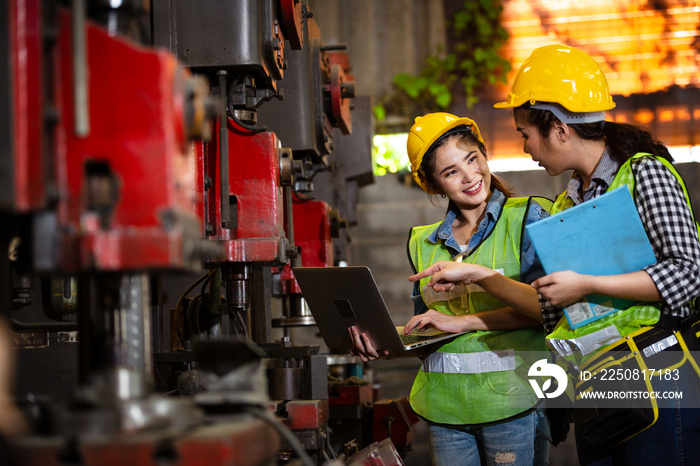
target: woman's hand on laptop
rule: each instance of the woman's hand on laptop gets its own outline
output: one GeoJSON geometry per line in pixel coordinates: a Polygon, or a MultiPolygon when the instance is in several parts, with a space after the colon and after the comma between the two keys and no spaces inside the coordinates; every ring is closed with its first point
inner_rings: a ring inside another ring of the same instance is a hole
{"type": "Polygon", "coordinates": [[[466,285],[472,283],[476,283],[497,273],[496,271],[480,265],[449,261],[438,261],[420,272],[409,277],[409,281],[415,282],[423,278],[431,277],[427,285],[439,292],[452,290],[457,285],[466,285]]]}
{"type": "Polygon", "coordinates": [[[363,362],[368,362],[388,355],[388,351],[378,351],[375,349],[366,333],[360,333],[356,326],[352,326],[348,328],[353,346],[349,353],[359,356],[363,362]]]}
{"type": "Polygon", "coordinates": [[[403,333],[408,336],[415,330],[419,333],[423,330],[433,328],[450,333],[458,333],[469,330],[466,316],[452,316],[433,310],[428,310],[427,312],[415,316],[404,326],[403,333]]]}

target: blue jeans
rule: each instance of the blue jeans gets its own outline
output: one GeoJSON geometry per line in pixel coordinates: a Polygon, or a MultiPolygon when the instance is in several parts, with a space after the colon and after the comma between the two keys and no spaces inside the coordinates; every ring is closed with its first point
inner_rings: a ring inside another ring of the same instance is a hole
{"type": "Polygon", "coordinates": [[[429,440],[433,465],[438,466],[470,465],[477,466],[487,465],[491,466],[518,465],[548,465],[551,438],[548,422],[543,409],[536,409],[532,413],[514,420],[484,427],[452,428],[429,424],[429,440]]]}
{"type": "Polygon", "coordinates": [[[631,465],[638,466],[650,464],[679,465],[697,464],[700,457],[700,406],[697,401],[700,393],[700,381],[690,365],[686,363],[680,370],[680,381],[654,383],[654,389],[661,391],[682,391],[684,400],[657,400],[659,405],[659,415],[657,421],[651,427],[621,444],[606,450],[588,446],[577,436],[576,441],[580,465],[591,466],[631,465]]]}

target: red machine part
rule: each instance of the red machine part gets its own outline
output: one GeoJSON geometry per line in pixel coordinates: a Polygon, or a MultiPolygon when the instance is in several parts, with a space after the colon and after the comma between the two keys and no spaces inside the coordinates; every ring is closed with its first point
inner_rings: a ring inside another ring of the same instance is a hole
{"type": "Polygon", "coordinates": [[[329,405],[361,405],[367,403],[371,403],[373,400],[373,390],[371,385],[359,385],[353,384],[341,385],[339,384],[334,386],[333,390],[329,390],[329,405]]]}
{"type": "Polygon", "coordinates": [[[303,267],[320,267],[333,265],[333,247],[332,243],[333,237],[331,227],[331,217],[335,213],[325,201],[300,201],[296,200],[293,204],[294,232],[294,240],[296,245],[300,247],[303,267]]]}
{"type": "Polygon", "coordinates": [[[420,419],[411,408],[407,397],[401,397],[403,398],[379,400],[374,403],[373,418],[373,429],[374,439],[377,441],[387,438],[391,438],[393,444],[402,447],[406,447],[411,444],[414,434],[413,426],[418,423],[420,419]]]}
{"type": "Polygon", "coordinates": [[[189,72],[180,66],[169,54],[146,49],[107,34],[102,28],[87,21],[85,32],[87,53],[89,134],[76,135],[72,65],[73,61],[70,11],[59,9],[58,43],[53,60],[55,72],[55,99],[59,117],[55,137],[55,176],[59,195],[58,214],[61,248],[59,263],[66,270],[89,268],[108,270],[187,267],[192,259],[187,252],[194,249],[192,242],[199,240],[199,228],[195,214],[194,157],[186,141],[185,119],[186,89],[189,72]]]}
{"type": "Polygon", "coordinates": [[[330,68],[330,82],[325,86],[330,95],[331,111],[335,126],[339,128],[343,134],[352,134],[352,120],[350,100],[355,97],[355,86],[354,77],[351,73],[351,68],[348,53],[341,51],[335,51],[333,52],[327,52],[328,61],[330,68]]]}
{"type": "Polygon", "coordinates": [[[301,290],[295,278],[291,268],[289,265],[285,265],[280,271],[281,283],[281,294],[285,295],[296,294],[301,294],[301,290]]]}
{"type": "Polygon", "coordinates": [[[329,414],[328,400],[293,400],[285,403],[285,408],[288,414],[286,418],[280,420],[285,426],[292,430],[313,429],[318,429],[323,428],[327,425],[329,414]]]}
{"type": "Polygon", "coordinates": [[[302,0],[280,0],[280,4],[282,20],[287,40],[290,42],[292,49],[297,50],[303,49],[303,21],[302,0]]]}
{"type": "Polygon", "coordinates": [[[45,178],[42,163],[42,132],[43,118],[39,117],[42,113],[44,103],[41,91],[43,85],[40,61],[43,53],[40,26],[40,0],[10,0],[8,5],[2,8],[9,8],[9,32],[8,37],[10,44],[10,81],[12,102],[7,103],[13,110],[12,127],[14,170],[14,203],[13,210],[17,212],[27,212],[43,207],[45,203],[45,178]]]}
{"type": "MultiPolygon", "coordinates": [[[[102,442],[98,439],[86,440],[77,447],[81,465],[90,466],[154,466],[162,464],[169,464],[181,466],[196,466],[204,464],[214,466],[254,466],[264,464],[274,464],[280,444],[279,436],[273,428],[262,421],[241,421],[217,424],[196,428],[181,437],[170,432],[167,436],[155,433],[134,435],[118,439],[111,437],[102,442]]],[[[34,438],[24,439],[17,439],[12,446],[19,466],[44,465],[48,466],[65,464],[62,458],[66,451],[58,440],[34,438]]]]}
{"type": "MultiPolygon", "coordinates": [[[[301,201],[295,197],[293,204],[294,232],[294,239],[295,245],[300,247],[301,258],[303,267],[324,267],[333,265],[333,235],[331,225],[331,217],[337,213],[324,201],[301,201]]],[[[301,294],[301,290],[289,265],[285,265],[281,272],[281,294],[301,294]]]]}
{"type": "Polygon", "coordinates": [[[335,125],[340,129],[343,134],[352,134],[352,122],[350,102],[350,98],[354,96],[354,82],[348,80],[341,66],[333,64],[330,69],[330,83],[325,87],[330,94],[330,98],[332,114],[335,125]]]}
{"type": "Polygon", "coordinates": [[[351,71],[351,67],[348,53],[343,51],[334,51],[328,53],[329,63],[332,65],[339,65],[343,71],[348,81],[354,81],[354,77],[351,71]]]}
{"type": "MultiPolygon", "coordinates": [[[[199,166],[206,169],[196,175],[203,180],[206,174],[213,175],[210,188],[201,195],[206,196],[207,217],[212,229],[210,238],[224,244],[225,252],[222,260],[230,262],[251,262],[272,263],[279,262],[281,257],[285,257],[286,242],[283,227],[283,201],[280,171],[280,143],[275,134],[271,132],[254,133],[241,128],[229,119],[228,124],[229,188],[231,206],[236,210],[228,229],[222,227],[221,210],[220,185],[218,124],[215,132],[216,136],[204,149],[196,152],[200,160],[199,166]]],[[[205,183],[196,183],[201,187],[205,183]]],[[[204,209],[200,206],[202,214],[204,209]]]]}

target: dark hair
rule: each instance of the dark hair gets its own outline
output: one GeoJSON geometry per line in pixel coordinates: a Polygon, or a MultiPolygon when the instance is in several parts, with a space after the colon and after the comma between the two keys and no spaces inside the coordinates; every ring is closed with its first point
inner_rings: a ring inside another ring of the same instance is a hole
{"type": "MultiPolygon", "coordinates": [[[[435,155],[438,149],[446,144],[447,140],[458,139],[477,146],[484,156],[488,159],[486,147],[484,143],[478,139],[470,129],[465,127],[464,129],[460,129],[452,132],[448,132],[434,143],[425,154],[420,165],[420,170],[425,178],[427,187],[433,192],[437,193],[441,193],[435,173],[435,155]]],[[[514,194],[511,188],[507,187],[503,180],[491,173],[491,189],[495,188],[502,192],[507,197],[513,197],[514,194]]]]}
{"type": "MultiPolygon", "coordinates": [[[[566,124],[581,138],[585,140],[604,140],[612,156],[618,163],[622,164],[637,153],[644,152],[659,156],[672,162],[673,158],[664,144],[654,138],[649,131],[633,125],[608,121],[600,121],[602,122],[566,124]]],[[[549,110],[531,108],[529,103],[514,109],[514,119],[535,127],[543,139],[549,135],[555,123],[561,121],[549,110]]]]}

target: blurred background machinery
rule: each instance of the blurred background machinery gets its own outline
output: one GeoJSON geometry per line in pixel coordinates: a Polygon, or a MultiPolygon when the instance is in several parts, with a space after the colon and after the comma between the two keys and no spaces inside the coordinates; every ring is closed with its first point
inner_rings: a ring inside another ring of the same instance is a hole
{"type": "Polygon", "coordinates": [[[371,155],[372,122],[368,97],[356,99],[350,61],[343,45],[325,44],[306,0],[108,1],[10,0],[1,7],[0,90],[3,94],[0,167],[0,220],[2,224],[1,313],[11,320],[18,361],[16,394],[32,430],[13,442],[17,464],[344,464],[366,464],[366,458],[383,458],[381,464],[402,464],[398,451],[407,452],[411,441],[396,432],[410,430],[417,420],[406,413],[387,430],[366,423],[376,401],[367,382],[344,382],[363,371],[359,362],[345,355],[335,370],[325,347],[296,343],[289,328],[315,326],[294,279],[294,267],[343,265],[350,262],[348,225],[355,225],[357,190],[373,182],[371,155]],[[332,415],[339,384],[369,388],[370,396],[344,398],[362,429],[335,434],[332,415]]]}

